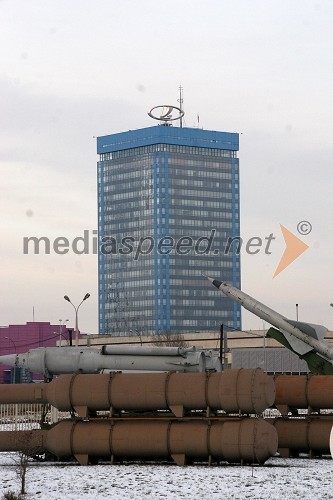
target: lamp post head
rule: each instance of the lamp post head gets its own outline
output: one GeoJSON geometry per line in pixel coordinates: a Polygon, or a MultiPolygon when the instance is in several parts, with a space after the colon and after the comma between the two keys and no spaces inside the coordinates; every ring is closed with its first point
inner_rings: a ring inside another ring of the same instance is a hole
{"type": "Polygon", "coordinates": [[[66,295],[65,294],[64,299],[69,302],[70,302],[70,298],[66,295]]]}
{"type": "Polygon", "coordinates": [[[83,299],[84,300],[88,299],[90,296],[89,292],[88,294],[87,292],[83,299]]]}

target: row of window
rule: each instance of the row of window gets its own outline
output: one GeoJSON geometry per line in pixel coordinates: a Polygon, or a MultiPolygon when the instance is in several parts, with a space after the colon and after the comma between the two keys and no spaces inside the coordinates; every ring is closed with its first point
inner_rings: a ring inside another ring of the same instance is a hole
{"type": "MultiPolygon", "coordinates": [[[[220,187],[222,188],[227,185],[232,185],[224,182],[232,179],[232,175],[228,173],[221,175],[206,175],[208,176],[190,174],[186,175],[186,171],[182,171],[179,175],[168,175],[168,181],[171,186],[175,183],[191,187],[194,186],[205,186],[220,187]]],[[[107,186],[115,186],[115,189],[129,189],[133,187],[137,187],[141,189],[153,189],[154,185],[154,179],[149,175],[144,176],[140,175],[131,176],[127,175],[107,175],[104,179],[104,189],[107,186]]],[[[156,185],[164,188],[165,180],[163,175],[162,178],[157,177],[156,185]]],[[[235,175],[235,181],[234,185],[238,188],[238,176],[235,175]]]]}
{"type": "MultiPolygon", "coordinates": [[[[111,180],[115,182],[123,181],[125,182],[131,179],[151,180],[154,178],[152,165],[144,164],[141,162],[133,162],[129,165],[119,165],[119,168],[115,168],[112,164],[105,167],[103,173],[103,179],[104,183],[111,180]]],[[[214,179],[227,180],[232,178],[231,167],[229,166],[222,169],[216,170],[205,168],[204,170],[202,165],[198,165],[197,169],[193,170],[189,165],[183,165],[180,169],[178,164],[173,167],[169,165],[168,172],[168,178],[172,180],[175,179],[175,180],[183,178],[192,180],[193,177],[205,179],[214,179]]],[[[157,169],[157,176],[161,175],[165,178],[165,167],[161,167],[157,169]]],[[[234,173],[235,180],[238,180],[239,176],[238,171],[234,173]]],[[[102,173],[101,172],[98,177],[100,182],[102,173]]]]}
{"type": "Polygon", "coordinates": [[[101,165],[104,167],[98,170],[98,178],[101,179],[103,174],[103,181],[105,182],[111,179],[115,180],[115,181],[131,179],[137,179],[147,177],[152,177],[152,165],[148,162],[140,161],[136,161],[132,160],[131,162],[122,164],[117,164],[107,163],[101,165]]]}
{"type": "MultiPolygon", "coordinates": [[[[146,203],[147,199],[143,198],[138,204],[138,200],[134,201],[119,202],[116,207],[110,203],[105,204],[104,209],[105,213],[115,212],[117,214],[117,218],[122,218],[135,216],[139,213],[141,218],[146,217],[151,217],[153,205],[148,209],[146,203]],[[140,207],[139,212],[134,210],[140,207]]],[[[180,208],[185,206],[194,207],[201,207],[214,209],[214,211],[223,209],[230,210],[232,207],[232,203],[224,201],[220,199],[216,200],[203,200],[188,198],[180,198],[171,202],[174,209],[180,208]]],[[[112,220],[112,218],[105,216],[103,221],[112,220]]],[[[237,202],[234,205],[234,209],[238,210],[239,206],[237,202]]],[[[165,208],[162,206],[162,213],[165,213],[165,208]]],[[[147,200],[153,202],[153,201],[154,200],[147,200]]]]}
{"type": "MultiPolygon", "coordinates": [[[[150,209],[144,209],[130,212],[128,211],[119,212],[118,210],[110,211],[112,213],[104,216],[104,223],[117,224],[117,221],[124,219],[121,223],[126,223],[126,220],[130,221],[134,219],[137,226],[145,227],[150,226],[149,222],[151,221],[153,211],[153,207],[150,209]]],[[[173,206],[169,208],[169,215],[188,216],[200,217],[201,219],[208,218],[216,220],[217,219],[221,220],[222,219],[226,220],[232,218],[232,213],[229,211],[222,211],[218,214],[216,211],[185,208],[175,207],[173,206]]],[[[166,216],[165,208],[159,212],[162,217],[166,216]]],[[[238,218],[238,213],[235,213],[235,217],[238,218]]]]}
{"type": "MultiPolygon", "coordinates": [[[[140,210],[140,217],[144,218],[146,216],[152,216],[153,198],[148,196],[146,196],[140,199],[124,200],[117,201],[117,203],[110,203],[109,199],[108,202],[104,204],[104,214],[111,213],[116,214],[117,218],[132,216],[134,210],[140,210]]],[[[160,204],[157,208],[161,208],[160,204]]]]}
{"type": "MultiPolygon", "coordinates": [[[[177,296],[176,303],[183,297],[200,297],[204,296],[205,298],[210,297],[220,300],[222,296],[219,295],[216,290],[212,289],[212,290],[207,289],[203,290],[179,289],[170,289],[170,298],[177,296]]],[[[125,302],[126,303],[129,301],[134,304],[138,300],[138,295],[137,291],[129,290],[124,291],[122,290],[118,290],[119,303],[125,302]]],[[[155,294],[155,290],[152,288],[144,290],[142,294],[142,299],[149,301],[151,296],[154,300],[155,294]]],[[[104,295],[108,301],[111,297],[111,294],[115,292],[115,290],[108,288],[104,295]]]]}
{"type": "MultiPolygon", "coordinates": [[[[169,258],[169,272],[168,276],[171,277],[184,272],[186,267],[192,266],[189,274],[196,275],[200,275],[201,268],[202,266],[209,267],[217,266],[218,270],[224,272],[232,267],[232,255],[226,255],[228,256],[221,255],[203,256],[199,256],[195,259],[188,259],[184,256],[181,257],[169,258]],[[198,266],[197,270],[192,268],[198,266]]],[[[146,276],[147,277],[154,276],[154,263],[149,259],[144,259],[136,261],[129,259],[123,259],[117,262],[112,257],[109,262],[105,263],[104,269],[101,268],[101,274],[105,279],[105,283],[114,285],[115,284],[121,284],[122,277],[125,272],[129,273],[139,271],[142,277],[146,276]]],[[[164,259],[160,259],[159,262],[164,261],[164,259]]],[[[239,262],[236,262],[236,267],[239,262]]]]}
{"type": "MultiPolygon", "coordinates": [[[[155,304],[155,300],[137,300],[126,303],[118,301],[116,296],[115,298],[110,297],[105,303],[105,309],[111,309],[116,310],[120,313],[129,309],[129,307],[131,311],[142,308],[147,308],[141,311],[147,314],[151,313],[150,308],[154,308],[155,304]]],[[[214,300],[202,300],[170,299],[170,306],[177,306],[176,308],[171,310],[173,314],[178,314],[182,311],[178,308],[185,307],[193,307],[198,313],[196,314],[193,312],[194,315],[201,315],[206,316],[208,312],[205,312],[207,308],[215,308],[216,304],[214,300]]],[[[162,305],[166,307],[166,299],[158,301],[159,308],[162,305]]]]}
{"type": "MultiPolygon", "coordinates": [[[[140,307],[141,308],[147,308],[146,311],[143,309],[147,315],[151,314],[151,308],[153,308],[155,303],[154,300],[150,300],[149,299],[145,300],[140,300],[132,301],[132,299],[130,304],[126,304],[126,307],[123,308],[123,310],[128,310],[130,306],[131,311],[138,309],[141,311],[140,307]]],[[[108,297],[105,303],[105,309],[107,310],[114,309],[116,306],[120,313],[121,312],[122,304],[122,303],[117,301],[117,298],[113,299],[108,297]],[[112,302],[107,302],[110,301],[112,302]]]]}
{"type": "MultiPolygon", "coordinates": [[[[221,182],[214,180],[205,180],[207,179],[202,180],[190,179],[192,180],[178,178],[174,180],[176,184],[177,185],[193,187],[207,187],[216,188],[227,189],[231,189],[231,183],[221,182]]],[[[170,185],[174,185],[172,181],[170,181],[170,185]]]]}
{"type": "MultiPolygon", "coordinates": [[[[211,178],[230,179],[232,175],[232,165],[229,163],[210,163],[206,165],[206,166],[199,162],[197,164],[189,165],[185,163],[184,165],[180,165],[177,163],[173,165],[168,164],[168,173],[169,177],[175,178],[184,177],[194,177],[211,178]]],[[[238,179],[239,175],[239,166],[235,165],[234,177],[238,179]]]]}
{"type": "MultiPolygon", "coordinates": [[[[135,280],[133,277],[133,282],[131,282],[131,286],[134,288],[139,288],[145,293],[149,291],[144,289],[146,288],[144,287],[151,287],[151,290],[154,290],[155,280],[143,279],[142,280],[142,276],[139,276],[139,280],[135,280]]],[[[168,281],[169,285],[171,286],[175,285],[186,286],[186,280],[185,280],[170,278],[168,281]]],[[[193,277],[194,272],[190,273],[184,273],[184,277],[185,275],[189,276],[192,275],[193,277]]],[[[201,276],[201,272],[199,269],[196,274],[201,276]]],[[[159,285],[163,286],[162,285],[162,284],[159,279],[159,285]]],[[[109,276],[110,281],[113,278],[109,276]]],[[[131,273],[125,273],[130,275],[131,278],[131,273]]],[[[163,285],[165,285],[165,280],[162,281],[164,281],[163,285]]],[[[99,286],[102,287],[102,285],[99,286]]]]}
{"type": "MultiPolygon", "coordinates": [[[[218,190],[214,191],[196,190],[177,188],[168,188],[169,195],[174,195],[176,199],[182,197],[189,196],[201,198],[221,198],[232,199],[232,193],[224,192],[218,190]]],[[[234,192],[234,196],[238,201],[239,196],[238,192],[234,192]]]]}
{"type": "MultiPolygon", "coordinates": [[[[195,233],[195,228],[198,227],[198,221],[194,214],[179,214],[182,220],[170,218],[169,221],[170,226],[174,226],[175,230],[178,227],[184,230],[188,229],[192,235],[202,236],[202,230],[196,231],[195,233]],[[187,217],[194,217],[192,218],[184,218],[187,217]]],[[[123,235],[130,230],[135,230],[138,226],[138,221],[134,220],[135,221],[129,221],[114,223],[110,224],[111,232],[114,233],[119,232],[123,235]]],[[[227,229],[231,230],[233,226],[232,222],[229,222],[225,220],[213,220],[214,228],[219,229],[227,229]]],[[[239,226],[236,221],[234,225],[236,230],[238,233],[239,226]]],[[[211,222],[211,217],[207,217],[207,224],[211,222]]],[[[235,219],[238,219],[238,214],[235,214],[235,219]]],[[[111,253],[113,252],[107,251],[104,253],[111,253]]],[[[162,220],[163,224],[165,224],[165,220],[162,220]]],[[[205,223],[202,220],[201,223],[205,223]]],[[[162,231],[161,234],[162,237],[162,231]]]]}
{"type": "Polygon", "coordinates": [[[113,220],[130,219],[137,218],[137,225],[142,228],[150,227],[154,224],[150,224],[152,217],[152,209],[142,209],[142,210],[131,212],[126,211],[120,212],[116,210],[109,215],[105,215],[104,219],[104,223],[112,226],[113,220]]]}
{"type": "MultiPolygon", "coordinates": [[[[196,230],[193,228],[198,227],[198,219],[187,219],[183,218],[182,220],[170,218],[169,220],[169,224],[174,226],[176,229],[178,225],[180,229],[183,228],[184,230],[190,228],[191,235],[202,236],[202,230],[196,230]]],[[[214,217],[214,221],[212,223],[215,229],[232,229],[232,222],[223,221],[217,220],[216,221],[214,217]]],[[[237,228],[237,223],[235,223],[235,228],[237,228]]],[[[207,230],[207,228],[204,229],[207,230]]]]}
{"type": "MultiPolygon", "coordinates": [[[[223,173],[231,172],[232,164],[231,160],[220,160],[216,161],[199,158],[189,157],[180,157],[176,158],[170,157],[166,160],[156,162],[151,159],[144,157],[134,157],[127,160],[115,161],[97,162],[99,176],[102,172],[106,175],[128,175],[133,176],[133,166],[139,167],[135,170],[139,173],[134,176],[142,175],[142,173],[151,172],[155,166],[157,170],[163,170],[167,168],[170,173],[174,173],[181,174],[191,168],[194,175],[199,174],[204,176],[216,174],[220,175],[223,173]]],[[[238,173],[239,165],[238,160],[233,164],[236,171],[238,173]]]]}
{"type": "MultiPolygon", "coordinates": [[[[216,267],[216,262],[215,260],[213,261],[206,260],[205,263],[205,267],[209,267],[214,268],[216,267]]],[[[189,266],[193,266],[196,267],[199,265],[203,265],[197,260],[190,260],[189,262],[189,266]]],[[[224,268],[231,268],[233,267],[233,263],[231,262],[225,261],[222,266],[219,267],[224,268]]]]}
{"type": "MultiPolygon", "coordinates": [[[[175,195],[175,201],[181,197],[189,197],[208,198],[210,199],[215,198],[231,200],[233,196],[231,192],[224,192],[219,190],[213,191],[187,189],[177,188],[169,188],[169,195],[175,195]]],[[[126,191],[124,188],[123,192],[119,192],[112,194],[112,202],[120,200],[132,200],[138,197],[138,193],[131,191],[126,191]]],[[[240,198],[237,191],[234,195],[235,199],[240,198]]],[[[159,203],[159,200],[156,201],[159,203]]]]}
{"type": "Polygon", "coordinates": [[[153,192],[154,187],[153,184],[148,183],[144,183],[139,180],[126,181],[124,180],[121,182],[108,182],[104,184],[103,190],[110,192],[114,191],[119,192],[135,191],[135,195],[139,196],[147,191],[153,192]]]}
{"type": "Polygon", "coordinates": [[[176,311],[179,311],[178,307],[181,306],[195,306],[210,307],[214,307],[216,304],[214,300],[202,299],[198,300],[194,299],[190,298],[192,299],[183,299],[171,300],[170,303],[172,305],[177,305],[177,309],[173,309],[172,313],[176,313],[176,311]]]}
{"type": "MultiPolygon", "coordinates": [[[[212,156],[232,158],[237,158],[237,153],[236,151],[213,148],[206,148],[191,146],[164,144],[152,144],[154,145],[142,146],[123,150],[105,153],[100,154],[100,161],[106,161],[140,155],[148,155],[157,152],[162,152],[177,153],[195,155],[212,156]]],[[[115,142],[109,145],[105,145],[102,147],[114,146],[118,143],[115,142]]],[[[148,136],[145,140],[149,140],[148,136]]],[[[133,140],[128,141],[133,143],[133,140]]],[[[124,144],[122,142],[118,144],[124,144]]],[[[181,140],[185,139],[179,138],[181,140]]]]}
{"type": "MultiPolygon", "coordinates": [[[[216,201],[210,200],[204,200],[184,198],[182,198],[174,201],[174,206],[181,206],[202,207],[216,209],[230,209],[232,208],[232,204],[231,202],[227,202],[220,200],[216,201]]],[[[234,208],[237,209],[238,207],[238,203],[235,203],[234,208]]]]}
{"type": "MultiPolygon", "coordinates": [[[[136,192],[132,194],[135,194],[137,196],[147,191],[154,192],[154,185],[151,183],[143,183],[140,180],[136,181],[132,180],[132,181],[113,182],[109,181],[105,183],[103,188],[104,192],[117,192],[121,191],[126,192],[130,190],[136,192]]],[[[209,188],[215,190],[230,191],[232,188],[232,184],[229,182],[219,182],[215,180],[197,180],[191,179],[190,183],[187,179],[175,179],[173,183],[170,179],[169,186],[186,186],[189,188],[209,188]]],[[[164,184],[161,185],[157,185],[156,188],[165,188],[164,184]]],[[[238,190],[238,183],[234,183],[234,188],[238,190]]]]}
{"type": "Polygon", "coordinates": [[[224,220],[233,218],[232,217],[232,213],[230,211],[226,211],[219,214],[215,214],[217,213],[215,211],[212,215],[212,211],[202,210],[197,210],[188,208],[186,209],[177,209],[175,210],[171,208],[170,210],[171,214],[174,214],[175,212],[179,215],[187,216],[191,216],[203,218],[203,219],[209,217],[211,221],[212,216],[213,214],[214,218],[215,219],[218,215],[220,219],[223,218],[224,220]]]}

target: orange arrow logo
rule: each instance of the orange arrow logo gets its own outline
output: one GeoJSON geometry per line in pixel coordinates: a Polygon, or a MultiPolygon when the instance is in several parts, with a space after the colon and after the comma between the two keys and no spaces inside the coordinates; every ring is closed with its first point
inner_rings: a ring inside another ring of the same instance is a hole
{"type": "Polygon", "coordinates": [[[306,250],[310,247],[282,225],[280,223],[280,227],[286,244],[286,248],[278,265],[274,275],[273,279],[302,254],[306,250]]]}

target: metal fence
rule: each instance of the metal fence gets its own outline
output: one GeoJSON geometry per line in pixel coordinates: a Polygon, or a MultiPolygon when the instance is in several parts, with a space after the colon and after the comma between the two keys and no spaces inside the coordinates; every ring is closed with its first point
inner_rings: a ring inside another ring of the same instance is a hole
{"type": "Polygon", "coordinates": [[[22,430],[39,429],[42,421],[49,425],[57,422],[61,419],[67,418],[71,415],[67,412],[60,412],[55,408],[50,405],[46,405],[35,403],[30,404],[0,404],[0,430],[4,430],[8,431],[13,430],[22,430]]]}

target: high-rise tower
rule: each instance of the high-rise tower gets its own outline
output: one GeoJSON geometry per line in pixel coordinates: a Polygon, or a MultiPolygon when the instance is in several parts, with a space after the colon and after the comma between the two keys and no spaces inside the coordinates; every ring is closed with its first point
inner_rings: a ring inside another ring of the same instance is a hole
{"type": "Polygon", "coordinates": [[[117,336],[138,332],[142,335],[168,332],[203,331],[216,331],[221,323],[236,328],[241,328],[240,306],[223,297],[208,286],[201,273],[212,274],[240,288],[240,258],[234,245],[225,253],[227,239],[239,236],[239,167],[237,153],[239,146],[239,134],[163,125],[146,128],[97,138],[97,151],[100,156],[98,171],[99,236],[102,243],[99,257],[99,331],[117,336]]]}

